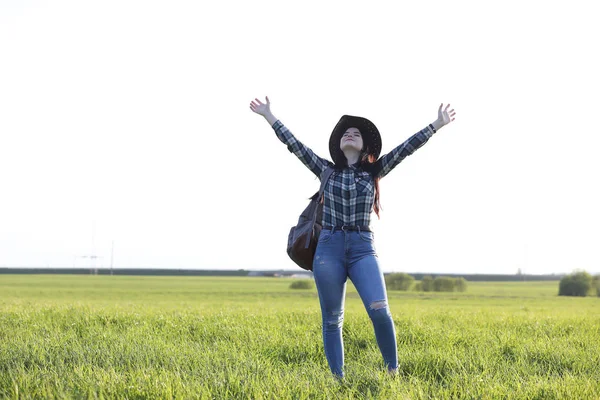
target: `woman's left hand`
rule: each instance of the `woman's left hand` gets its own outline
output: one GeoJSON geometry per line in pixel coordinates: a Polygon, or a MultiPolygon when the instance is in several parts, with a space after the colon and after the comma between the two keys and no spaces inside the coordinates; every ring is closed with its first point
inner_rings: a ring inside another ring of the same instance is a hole
{"type": "Polygon", "coordinates": [[[438,119],[437,121],[440,127],[448,124],[454,120],[455,113],[454,109],[448,110],[450,106],[450,104],[448,104],[443,110],[443,103],[439,105],[438,114],[438,119]]]}

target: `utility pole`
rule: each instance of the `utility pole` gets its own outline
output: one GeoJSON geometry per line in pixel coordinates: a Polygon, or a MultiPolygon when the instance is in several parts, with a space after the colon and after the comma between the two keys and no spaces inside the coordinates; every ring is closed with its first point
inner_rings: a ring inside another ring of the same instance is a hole
{"type": "Polygon", "coordinates": [[[111,260],[110,265],[111,277],[113,274],[113,263],[114,245],[114,241],[113,239],[111,246],[111,260]]]}
{"type": "Polygon", "coordinates": [[[95,220],[93,224],[92,235],[92,248],[90,262],[91,260],[91,268],[93,271],[94,275],[97,275],[97,267],[95,261],[97,257],[96,258],[95,251],[95,220]]]}

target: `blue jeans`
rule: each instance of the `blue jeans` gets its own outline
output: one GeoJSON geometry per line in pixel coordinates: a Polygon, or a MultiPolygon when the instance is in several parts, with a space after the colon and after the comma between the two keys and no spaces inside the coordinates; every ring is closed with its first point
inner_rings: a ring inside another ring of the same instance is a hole
{"type": "Polygon", "coordinates": [[[343,376],[344,356],[342,334],[346,281],[348,276],[357,289],[374,327],[376,340],[388,369],[392,370],[397,368],[397,350],[395,330],[388,304],[384,279],[374,247],[372,232],[329,230],[323,229],[320,235],[313,264],[313,272],[318,292],[321,307],[323,335],[325,354],[333,375],[343,376]]]}

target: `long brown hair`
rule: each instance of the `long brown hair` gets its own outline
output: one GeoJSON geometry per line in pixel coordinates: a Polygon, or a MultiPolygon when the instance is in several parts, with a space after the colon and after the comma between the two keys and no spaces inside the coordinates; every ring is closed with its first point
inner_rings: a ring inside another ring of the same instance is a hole
{"type": "MultiPolygon", "coordinates": [[[[368,145],[362,154],[361,161],[361,167],[367,171],[372,174],[372,168],[376,160],[375,155],[369,152],[368,145]]],[[[379,183],[380,177],[373,177],[374,183],[374,200],[373,209],[379,220],[381,215],[379,213],[381,209],[380,198],[380,190],[379,183]]]]}

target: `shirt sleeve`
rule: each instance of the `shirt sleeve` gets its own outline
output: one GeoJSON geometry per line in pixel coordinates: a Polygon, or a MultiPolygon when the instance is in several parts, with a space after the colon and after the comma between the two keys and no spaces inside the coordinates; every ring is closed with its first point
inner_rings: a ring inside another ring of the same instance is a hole
{"type": "Polygon", "coordinates": [[[375,162],[373,176],[381,178],[386,175],[402,161],[403,159],[412,154],[420,147],[425,144],[436,131],[432,124],[418,132],[387,154],[381,157],[375,162]]]}
{"type": "Polygon", "coordinates": [[[302,163],[308,167],[316,176],[320,178],[322,172],[327,168],[330,163],[326,160],[318,156],[309,148],[304,145],[294,137],[292,133],[278,120],[272,126],[277,136],[283,143],[287,145],[289,151],[298,157],[302,163]]]}

